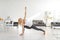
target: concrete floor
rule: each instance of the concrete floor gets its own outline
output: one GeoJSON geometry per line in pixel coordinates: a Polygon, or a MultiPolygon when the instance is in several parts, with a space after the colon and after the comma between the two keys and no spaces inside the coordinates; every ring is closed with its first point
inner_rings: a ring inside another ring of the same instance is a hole
{"type": "Polygon", "coordinates": [[[19,36],[18,29],[16,27],[12,27],[11,29],[11,26],[8,30],[4,29],[1,25],[0,27],[0,40],[60,40],[60,29],[52,29],[49,27],[44,28],[42,26],[42,30],[43,29],[46,31],[46,36],[45,34],[44,36],[42,31],[38,31],[33,29],[26,29],[25,27],[25,32],[23,36],[19,36]]]}

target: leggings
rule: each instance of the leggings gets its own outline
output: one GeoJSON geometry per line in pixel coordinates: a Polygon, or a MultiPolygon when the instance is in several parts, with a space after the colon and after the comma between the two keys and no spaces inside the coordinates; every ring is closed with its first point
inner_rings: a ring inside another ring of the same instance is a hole
{"type": "Polygon", "coordinates": [[[37,26],[32,25],[31,27],[36,30],[40,31],[45,32],[45,30],[35,27],[37,26]]]}
{"type": "Polygon", "coordinates": [[[39,31],[45,32],[45,30],[37,28],[37,27],[33,25],[30,27],[25,25],[24,27],[28,29],[31,29],[32,28],[39,31]]]}
{"type": "Polygon", "coordinates": [[[24,28],[31,29],[31,27],[30,27],[26,25],[25,24],[24,28]]]}

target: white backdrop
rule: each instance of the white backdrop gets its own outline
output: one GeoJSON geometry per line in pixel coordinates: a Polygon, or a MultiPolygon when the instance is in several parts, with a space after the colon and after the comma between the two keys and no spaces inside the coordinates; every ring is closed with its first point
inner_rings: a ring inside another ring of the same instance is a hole
{"type": "MultiPolygon", "coordinates": [[[[27,12],[27,19],[30,19],[28,20],[33,19],[44,19],[44,15],[45,11],[50,12],[51,12],[52,15],[53,13],[52,17],[53,15],[55,19],[53,20],[55,20],[59,19],[60,21],[60,0],[26,0],[27,12]]],[[[17,21],[18,18],[21,17],[23,18],[24,14],[24,8],[25,4],[24,6],[24,0],[0,0],[0,17],[3,17],[4,19],[8,16],[11,16],[11,19],[13,19],[13,21],[17,21]]]]}

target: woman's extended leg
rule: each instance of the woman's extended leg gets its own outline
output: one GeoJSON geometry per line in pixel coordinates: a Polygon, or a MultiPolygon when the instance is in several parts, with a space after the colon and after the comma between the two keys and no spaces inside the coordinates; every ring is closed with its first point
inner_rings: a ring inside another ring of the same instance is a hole
{"type": "Polygon", "coordinates": [[[24,25],[24,28],[30,29],[32,28],[26,25],[24,25]]]}
{"type": "Polygon", "coordinates": [[[36,30],[38,30],[44,32],[44,36],[45,34],[45,30],[38,28],[35,26],[33,25],[30,27],[36,30]]]}

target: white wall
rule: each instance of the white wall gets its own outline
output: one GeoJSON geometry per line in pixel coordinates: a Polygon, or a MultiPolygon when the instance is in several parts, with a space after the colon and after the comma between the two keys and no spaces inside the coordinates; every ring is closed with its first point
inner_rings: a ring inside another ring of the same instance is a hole
{"type": "MultiPolygon", "coordinates": [[[[59,7],[60,3],[60,0],[26,0],[27,12],[27,19],[30,19],[28,20],[33,19],[44,19],[44,16],[43,16],[45,12],[45,11],[50,12],[53,14],[52,17],[53,15],[55,19],[59,19],[60,17],[60,5],[59,7]]],[[[24,0],[0,0],[0,17],[6,18],[7,16],[11,16],[11,18],[15,21],[17,21],[18,18],[21,17],[23,18],[24,14],[24,9],[25,3],[24,5],[24,0]]]]}
{"type": "Polygon", "coordinates": [[[24,12],[24,0],[0,0],[0,16],[6,18],[7,16],[11,16],[12,19],[16,21],[18,17],[22,16],[20,17],[22,17],[24,12]]]}

